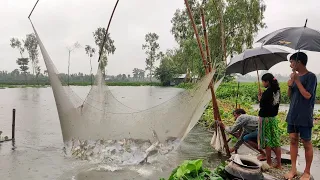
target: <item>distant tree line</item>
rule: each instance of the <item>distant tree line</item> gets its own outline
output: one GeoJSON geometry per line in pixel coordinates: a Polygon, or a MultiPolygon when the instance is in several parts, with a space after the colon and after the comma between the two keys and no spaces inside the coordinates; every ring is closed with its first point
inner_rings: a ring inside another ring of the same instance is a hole
{"type": "MultiPolygon", "coordinates": [[[[0,84],[5,85],[50,85],[48,74],[46,70],[37,74],[37,76],[29,72],[22,72],[18,69],[14,69],[14,70],[10,72],[6,71],[0,71],[0,84]]],[[[141,69],[134,68],[132,74],[106,75],[105,82],[143,82],[150,81],[150,78],[145,78],[145,71],[141,69]]],[[[84,74],[79,72],[79,73],[68,74],[62,73],[58,74],[59,78],[63,85],[68,85],[68,78],[70,85],[90,85],[94,80],[95,76],[91,74],[84,74]]],[[[152,78],[152,82],[158,82],[158,79],[152,78]]]]}
{"type": "MultiPolygon", "coordinates": [[[[37,76],[28,72],[26,73],[22,72],[18,69],[14,70],[10,72],[6,71],[0,71],[0,84],[11,85],[49,85],[49,78],[47,73],[45,70],[42,74],[40,71],[37,76]]],[[[91,81],[91,76],[86,74],[80,73],[76,73],[78,74],[70,74],[70,84],[86,83],[90,83],[91,81]]],[[[58,75],[61,80],[62,84],[65,85],[67,84],[68,76],[68,74],[60,73],[58,75]]]]}

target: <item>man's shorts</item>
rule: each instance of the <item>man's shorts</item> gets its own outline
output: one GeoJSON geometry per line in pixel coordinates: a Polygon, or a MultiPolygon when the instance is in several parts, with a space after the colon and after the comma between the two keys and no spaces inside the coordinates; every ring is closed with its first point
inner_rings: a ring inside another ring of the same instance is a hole
{"type": "Polygon", "coordinates": [[[300,138],[303,140],[308,141],[310,141],[312,136],[312,127],[307,127],[301,126],[289,125],[289,123],[287,127],[287,131],[290,135],[290,133],[296,133],[300,134],[300,138]]]}
{"type": "Polygon", "coordinates": [[[258,130],[257,130],[255,131],[254,131],[248,134],[243,137],[243,140],[246,142],[250,141],[257,142],[258,130]]]}

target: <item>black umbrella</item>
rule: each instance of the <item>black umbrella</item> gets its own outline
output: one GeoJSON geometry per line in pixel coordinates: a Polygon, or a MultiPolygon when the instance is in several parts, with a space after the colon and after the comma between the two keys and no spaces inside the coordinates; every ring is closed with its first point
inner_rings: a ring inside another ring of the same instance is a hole
{"type": "MultiPolygon", "coordinates": [[[[258,48],[248,49],[246,50],[242,53],[232,58],[226,69],[226,74],[240,73],[240,74],[244,75],[250,72],[257,71],[258,79],[258,83],[259,81],[259,75],[258,70],[268,70],[273,66],[278,63],[285,61],[287,61],[287,55],[290,53],[286,51],[278,48],[272,47],[256,47],[258,48]]],[[[260,82],[259,85],[259,92],[261,92],[260,87],[260,82]]]]}
{"type": "Polygon", "coordinates": [[[228,65],[226,70],[226,74],[239,73],[243,75],[247,74],[247,73],[259,70],[268,70],[274,65],[283,61],[287,61],[287,55],[290,53],[286,51],[278,48],[272,47],[256,47],[258,48],[248,49],[246,50],[242,53],[233,57],[228,65]]]}
{"type": "Polygon", "coordinates": [[[306,27],[307,21],[307,19],[304,27],[290,27],[281,29],[273,32],[256,41],[262,43],[262,45],[279,45],[289,47],[295,50],[302,50],[315,51],[320,52],[320,32],[316,30],[306,27]]]}

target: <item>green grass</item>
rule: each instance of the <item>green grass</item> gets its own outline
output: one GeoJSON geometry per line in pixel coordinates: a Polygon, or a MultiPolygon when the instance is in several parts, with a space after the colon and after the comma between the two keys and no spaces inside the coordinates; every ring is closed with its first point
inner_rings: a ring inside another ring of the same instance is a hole
{"type": "Polygon", "coordinates": [[[109,86],[161,86],[161,83],[157,82],[107,82],[106,84],[109,86]]]}
{"type": "Polygon", "coordinates": [[[188,89],[192,89],[193,88],[195,84],[193,83],[181,83],[177,85],[174,87],[179,88],[188,89]]]}
{"type": "MultiPolygon", "coordinates": [[[[246,102],[257,103],[258,101],[257,94],[258,96],[258,84],[256,83],[240,83],[239,93],[239,97],[238,100],[242,102],[246,102]]],[[[237,83],[233,82],[231,83],[225,83],[221,84],[216,94],[217,98],[219,99],[232,100],[235,102],[237,91],[237,83]]],[[[288,97],[287,94],[287,83],[280,83],[281,93],[281,103],[286,104],[290,102],[288,97]]],[[[316,98],[318,104],[320,100],[320,86],[318,86],[317,89],[316,98]]]]}

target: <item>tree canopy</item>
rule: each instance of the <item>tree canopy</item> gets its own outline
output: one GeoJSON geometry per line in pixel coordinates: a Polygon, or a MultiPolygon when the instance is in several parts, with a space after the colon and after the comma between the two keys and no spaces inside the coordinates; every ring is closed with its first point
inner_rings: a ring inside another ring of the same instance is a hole
{"type": "MultiPolygon", "coordinates": [[[[218,73],[224,73],[226,63],[223,58],[224,54],[221,36],[225,35],[225,40],[226,56],[229,57],[236,53],[241,53],[246,48],[252,48],[254,38],[260,28],[265,28],[264,18],[263,14],[266,8],[266,6],[262,0],[209,0],[205,1],[193,0],[189,0],[190,7],[192,11],[197,29],[201,38],[201,41],[204,42],[203,35],[203,31],[201,21],[201,15],[200,11],[203,7],[206,21],[209,45],[211,58],[218,68],[217,67],[218,73]],[[224,32],[222,32],[221,25],[223,22],[224,32]]],[[[181,70],[185,72],[189,69],[195,74],[202,76],[204,74],[200,53],[194,34],[191,22],[187,14],[187,8],[177,9],[171,21],[172,23],[171,33],[173,34],[176,41],[179,45],[180,50],[175,52],[177,57],[178,55],[181,63],[182,63],[181,70]]]]}
{"type": "Polygon", "coordinates": [[[160,50],[159,52],[160,46],[158,42],[159,36],[155,33],[149,33],[145,35],[145,41],[146,43],[142,45],[142,49],[145,50],[147,57],[145,63],[146,61],[146,70],[149,70],[150,81],[151,80],[155,66],[154,68],[154,64],[155,62],[163,57],[163,54],[160,50]]]}
{"type": "Polygon", "coordinates": [[[95,44],[97,45],[99,50],[99,55],[101,52],[100,63],[100,68],[104,70],[107,64],[107,56],[110,54],[114,54],[116,48],[114,44],[114,40],[111,39],[110,34],[109,32],[106,37],[106,41],[103,47],[102,46],[104,41],[106,29],[104,28],[99,27],[93,32],[93,36],[95,40],[95,44]]]}

